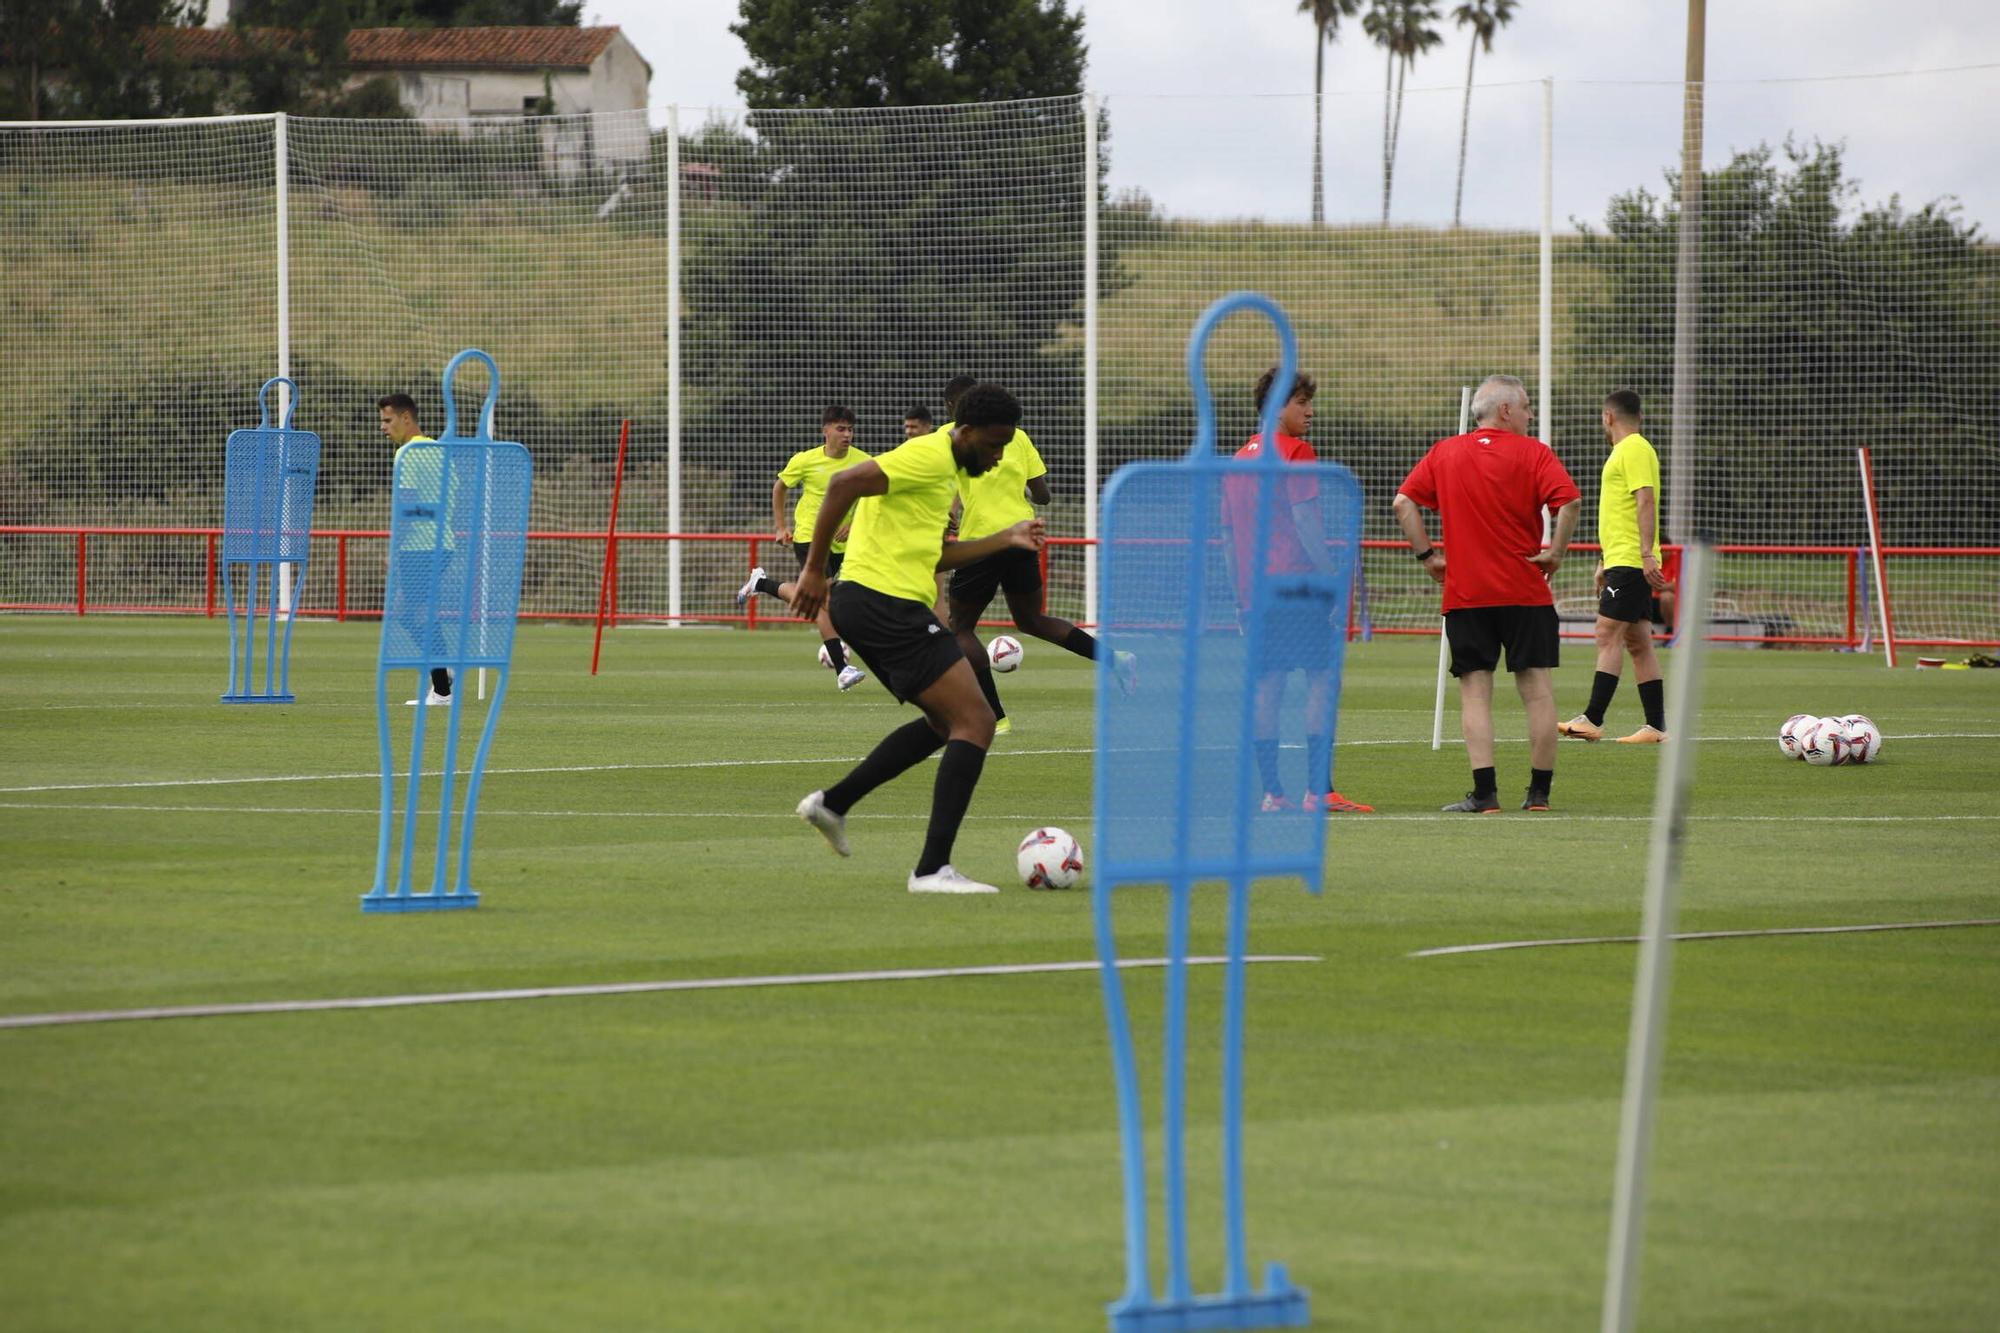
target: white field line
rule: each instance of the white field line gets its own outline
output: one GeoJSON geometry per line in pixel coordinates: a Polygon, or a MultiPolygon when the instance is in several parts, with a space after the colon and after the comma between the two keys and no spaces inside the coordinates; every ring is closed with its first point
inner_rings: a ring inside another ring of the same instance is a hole
{"type": "MultiPolygon", "coordinates": [[[[1677,933],[1672,938],[1677,941],[1751,938],[1989,927],[2000,926],[2000,918],[1943,921],[1733,930],[1677,933]]],[[[1606,936],[1496,942],[1441,947],[1412,952],[1405,957],[1415,958],[1495,952],[1524,949],[1605,944],[1635,944],[1640,942],[1640,936],[1606,936]]]]}
{"type": "MultiPolygon", "coordinates": [[[[43,1013],[0,1016],[0,1029],[41,1027],[127,1021],[374,1009],[501,1001],[836,984],[1086,972],[1098,971],[1098,960],[1045,963],[725,977],[476,991],[43,1013]]],[[[1247,963],[1317,963],[1324,960],[1315,955],[1250,955],[1247,963]]],[[[1165,967],[1166,958],[1119,959],[1119,969],[1149,969],[1165,967]]],[[[1228,961],[1221,956],[1188,957],[1189,966],[1214,966],[1228,961]]]]}
{"type": "MultiPolygon", "coordinates": [[[[769,758],[496,768],[488,767],[487,776],[688,770],[780,766],[852,765],[861,761],[862,755],[824,758],[769,758]]],[[[42,792],[174,788],[183,787],[364,780],[379,781],[382,773],[373,771],[239,777],[32,785],[0,787],[0,794],[26,794],[42,792]]],[[[1027,749],[996,749],[989,751],[989,759],[1087,755],[1094,753],[1092,746],[1027,749]]],[[[1952,732],[1948,733],[1899,733],[1884,738],[1888,740],[1972,739],[2000,739],[2000,733],[1952,732]]],[[[1394,738],[1339,741],[1339,747],[1429,746],[1427,740],[1394,738]]],[[[1771,735],[1699,737],[1702,743],[1775,742],[1771,735]]],[[[1498,744],[1525,743],[1511,738],[1499,738],[1498,744]]],[[[457,772],[467,775],[471,769],[461,767],[457,772]]],[[[393,776],[408,777],[400,771],[393,776]]]]}

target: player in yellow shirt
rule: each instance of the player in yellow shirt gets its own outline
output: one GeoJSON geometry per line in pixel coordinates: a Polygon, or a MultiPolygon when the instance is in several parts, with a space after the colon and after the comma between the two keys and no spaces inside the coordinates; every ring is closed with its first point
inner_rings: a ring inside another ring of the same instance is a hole
{"type": "Polygon", "coordinates": [[[1618,741],[1633,744],[1660,743],[1666,738],[1662,672],[1652,641],[1651,603],[1655,593],[1666,589],[1658,533],[1660,466],[1656,450],[1640,431],[1642,416],[1639,394],[1626,388],[1608,394],[1599,419],[1612,450],[1602,469],[1597,532],[1602,554],[1596,576],[1599,604],[1595,625],[1596,668],[1589,705],[1579,717],[1557,725],[1562,735],[1594,742],[1602,738],[1604,718],[1620,681],[1623,657],[1630,653],[1646,724],[1618,741]]]}
{"type": "MultiPolygon", "coordinates": [[[[1040,554],[1011,548],[955,568],[949,590],[949,621],[1003,734],[1012,728],[998,695],[988,657],[977,636],[977,625],[997,592],[1004,592],[1011,616],[1019,630],[1093,661],[1097,653],[1096,638],[1069,621],[1044,613],[1040,554]]],[[[1051,499],[1046,467],[1026,432],[1016,430],[998,467],[960,485],[959,540],[975,540],[1035,516],[1034,505],[1047,505],[1051,499]]],[[[946,413],[955,417],[958,397],[973,382],[969,376],[958,376],[945,387],[946,413]]],[[[1129,682],[1133,664],[1130,654],[1119,655],[1120,682],[1129,682]]]]}
{"type": "Polygon", "coordinates": [[[861,798],[941,750],[925,844],[906,885],[911,892],[992,893],[998,889],[962,875],[950,863],[951,852],[993,736],[995,720],[956,637],[939,624],[930,607],[937,567],[955,567],[1009,548],[1033,554],[1043,542],[1042,525],[1030,517],[979,539],[945,543],[944,530],[953,497],[966,482],[999,466],[1021,419],[1020,403],[999,385],[979,384],[960,398],[956,423],[837,474],[830,483],[799,578],[790,590],[794,609],[803,617],[829,610],[834,627],[897,700],[915,704],[924,715],[892,732],[841,781],[808,795],[795,808],[842,856],[849,854],[844,817],[861,798]],[[873,497],[855,513],[840,581],[828,588],[831,544],[862,497],[873,497]]]}
{"type": "MultiPolygon", "coordinates": [[[[852,444],[856,415],[844,405],[827,406],[822,413],[822,445],[793,454],[773,481],[771,496],[773,534],[778,542],[791,544],[803,568],[809,538],[832,477],[870,457],[852,444]],[[791,521],[786,516],[787,499],[793,487],[800,491],[791,521]]],[[[847,661],[843,645],[823,610],[817,618],[826,660],[837,673],[837,686],[843,693],[866,678],[865,673],[847,661]]],[[[782,585],[757,565],[735,598],[740,607],[759,591],[779,598],[782,585]]],[[[838,577],[846,547],[847,529],[844,525],[836,535],[830,552],[829,577],[838,577]]]]}
{"type": "MultiPolygon", "coordinates": [[[[433,443],[433,437],[423,434],[417,420],[417,404],[408,394],[397,392],[378,398],[378,420],[381,431],[396,447],[397,457],[411,443],[433,443]]],[[[411,524],[405,535],[407,550],[389,553],[405,570],[408,579],[429,579],[434,557],[436,532],[426,524],[411,524]]],[[[452,678],[448,668],[436,667],[430,671],[430,686],[420,697],[405,701],[407,705],[447,706],[451,702],[452,678]]],[[[439,467],[420,469],[424,474],[413,479],[418,489],[442,492],[444,478],[440,459],[439,467]]],[[[442,632],[435,626],[420,627],[411,622],[408,627],[413,639],[427,632],[433,652],[443,653],[442,632]]],[[[436,499],[442,516],[442,493],[423,498],[436,499]]],[[[406,580],[399,576],[399,586],[406,580]]]]}

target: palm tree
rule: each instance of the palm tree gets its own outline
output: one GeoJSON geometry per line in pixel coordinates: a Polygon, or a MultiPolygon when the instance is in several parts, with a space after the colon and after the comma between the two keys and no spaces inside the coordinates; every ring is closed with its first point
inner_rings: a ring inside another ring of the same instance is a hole
{"type": "Polygon", "coordinates": [[[1384,144],[1383,149],[1383,224],[1389,220],[1394,164],[1400,130],[1400,119],[1407,76],[1417,56],[1439,45],[1444,38],[1432,24],[1439,22],[1438,0],[1375,0],[1363,21],[1364,30],[1386,53],[1384,144]],[[1394,109],[1391,115],[1390,85],[1394,84],[1394,109]]]}
{"type": "Polygon", "coordinates": [[[1359,11],[1364,0],[1299,0],[1298,12],[1310,14],[1315,22],[1315,97],[1314,102],[1315,132],[1312,175],[1312,223],[1317,226],[1324,223],[1323,154],[1323,90],[1325,49],[1335,41],[1339,21],[1344,17],[1353,18],[1359,11]]]}
{"type": "Polygon", "coordinates": [[[1453,11],[1452,18],[1458,26],[1471,28],[1473,38],[1469,50],[1465,92],[1461,121],[1461,139],[1454,207],[1453,228],[1460,226],[1469,132],[1469,112],[1474,60],[1481,46],[1490,56],[1494,34],[1511,20],[1518,0],[1466,0],[1453,11]]]}

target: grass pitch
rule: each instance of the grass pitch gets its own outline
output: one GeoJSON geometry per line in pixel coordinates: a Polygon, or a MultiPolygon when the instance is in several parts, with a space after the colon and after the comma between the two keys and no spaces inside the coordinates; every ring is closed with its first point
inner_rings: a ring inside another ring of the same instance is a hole
{"type": "MultiPolygon", "coordinates": [[[[1114,1110],[1096,979],[1075,973],[0,1030],[0,1289],[12,1329],[1098,1329],[1123,1272],[1114,1110]]],[[[295,707],[224,708],[225,631],[212,621],[0,620],[0,1014],[1090,958],[1086,893],[930,901],[903,892],[929,797],[920,772],[859,808],[852,861],[832,858],[788,810],[904,716],[873,683],[840,697],[801,633],[619,632],[593,681],[583,634],[526,628],[482,806],[475,913],[364,918],[375,831],[373,626],[302,624],[294,652],[295,707]]],[[[1276,883],[1257,890],[1252,948],[1325,959],[1252,969],[1247,1133],[1252,1264],[1286,1261],[1324,1329],[1586,1328],[1599,1299],[1634,951],[1619,944],[1414,960],[1426,946],[1636,932],[1655,752],[1566,743],[1551,816],[1438,817],[1467,784],[1461,749],[1428,750],[1433,643],[1357,644],[1343,704],[1340,787],[1382,811],[1337,822],[1325,899],[1276,883]]],[[[2000,1325],[2000,929],[1692,942],[1679,949],[1641,1301],[1647,1328],[1974,1329],[2000,1325]]],[[[1721,652],[1712,661],[1683,894],[1683,930],[2000,917],[2000,673],[1887,672],[1874,661],[1828,654],[1721,652]],[[1795,711],[1867,711],[1890,737],[1878,765],[1819,771],[1778,757],[1775,726],[1795,711]]],[[[1009,883],[1012,844],[1037,822],[1089,834],[1090,679],[1082,663],[1031,641],[1025,669],[1003,682],[1018,728],[996,745],[956,859],[968,873],[1009,883]]],[[[1212,1055],[1195,1060],[1194,1226],[1204,1288],[1219,1274],[1212,1055]]],[[[1120,908],[1129,955],[1160,951],[1160,899],[1136,890],[1120,908]]],[[[1502,695],[1501,793],[1511,806],[1526,778],[1518,706],[1502,695]]],[[[1194,974],[1196,1030],[1215,1031],[1221,977],[1194,974]]],[[[1557,676],[1566,713],[1588,687],[1585,649],[1557,676]]],[[[1204,896],[1196,948],[1220,946],[1219,894],[1204,896]]],[[[1131,979],[1141,1024],[1157,1020],[1158,976],[1131,979]]],[[[1629,682],[1612,722],[1637,722],[1629,682]]]]}

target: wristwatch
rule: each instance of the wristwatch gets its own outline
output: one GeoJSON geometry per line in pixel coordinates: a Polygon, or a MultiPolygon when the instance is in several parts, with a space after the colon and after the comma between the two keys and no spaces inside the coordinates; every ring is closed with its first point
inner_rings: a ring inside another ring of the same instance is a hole
{"type": "Polygon", "coordinates": [[[1420,563],[1426,562],[1430,555],[1437,549],[1433,546],[1421,552],[1414,553],[1416,560],[1420,563]]]}

